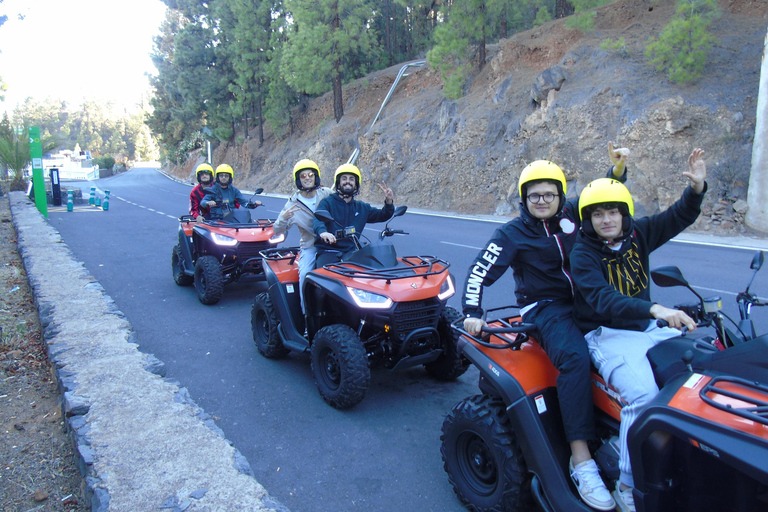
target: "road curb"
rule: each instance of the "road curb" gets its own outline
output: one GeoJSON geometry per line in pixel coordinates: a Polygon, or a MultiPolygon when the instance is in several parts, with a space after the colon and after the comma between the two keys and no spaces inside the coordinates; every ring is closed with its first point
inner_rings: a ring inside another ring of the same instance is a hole
{"type": "Polygon", "coordinates": [[[126,511],[166,509],[177,511],[233,511],[238,510],[288,512],[287,508],[270,496],[256,480],[247,461],[225,437],[210,415],[194,403],[187,390],[178,383],[164,378],[164,364],[152,355],[139,352],[130,323],[102,287],[74,257],[58,233],[42,216],[21,191],[10,194],[11,210],[20,254],[39,314],[44,339],[62,398],[62,413],[84,483],[84,497],[93,511],[126,511]]]}

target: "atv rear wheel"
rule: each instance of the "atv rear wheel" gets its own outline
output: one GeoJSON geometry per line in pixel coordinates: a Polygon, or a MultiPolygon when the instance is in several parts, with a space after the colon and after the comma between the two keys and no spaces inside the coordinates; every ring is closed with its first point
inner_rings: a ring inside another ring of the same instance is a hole
{"type": "Polygon", "coordinates": [[[223,293],[223,279],[221,267],[217,259],[209,255],[199,257],[195,267],[194,284],[200,302],[206,305],[211,305],[216,304],[220,300],[223,293]]]}
{"type": "Polygon", "coordinates": [[[311,348],[311,366],[313,375],[320,394],[327,403],[338,409],[351,408],[363,400],[370,383],[370,370],[365,349],[358,336],[350,327],[340,324],[334,324],[320,329],[315,336],[311,348]]]}
{"type": "Polygon", "coordinates": [[[270,296],[266,291],[256,296],[252,306],[251,319],[251,323],[253,338],[257,346],[258,350],[264,357],[276,359],[285,357],[291,350],[285,348],[279,336],[277,329],[278,322],[270,296]]]}
{"type": "Polygon", "coordinates": [[[172,256],[172,270],[175,283],[180,286],[190,286],[194,281],[194,277],[186,274],[183,269],[183,262],[180,245],[177,244],[173,249],[172,256]]]}
{"type": "Polygon", "coordinates": [[[532,506],[530,483],[531,479],[515,434],[511,429],[503,402],[487,395],[478,395],[466,399],[455,406],[444,420],[441,437],[442,443],[441,452],[450,483],[461,502],[472,510],[480,512],[507,512],[527,510],[532,506]]]}
{"type": "Polygon", "coordinates": [[[458,342],[459,337],[458,333],[451,328],[451,324],[463,316],[459,311],[452,307],[446,306],[440,317],[437,328],[441,343],[443,352],[438,359],[430,363],[425,364],[426,371],[432,377],[438,380],[445,381],[451,381],[455,380],[467,370],[470,362],[459,353],[458,342]]]}

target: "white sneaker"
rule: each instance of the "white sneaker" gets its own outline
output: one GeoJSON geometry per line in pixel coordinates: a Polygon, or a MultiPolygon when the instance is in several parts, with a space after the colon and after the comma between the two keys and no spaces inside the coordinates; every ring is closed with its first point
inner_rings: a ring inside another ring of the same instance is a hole
{"type": "Polygon", "coordinates": [[[590,459],[579,464],[574,467],[571,459],[569,466],[570,475],[583,501],[589,506],[595,509],[603,511],[610,511],[615,509],[616,503],[608,490],[599,474],[597,466],[594,460],[590,459]]]}
{"type": "Polygon", "coordinates": [[[613,495],[620,511],[623,512],[636,512],[634,501],[633,492],[633,488],[629,487],[623,491],[620,491],[620,483],[617,480],[615,489],[613,495]]]}

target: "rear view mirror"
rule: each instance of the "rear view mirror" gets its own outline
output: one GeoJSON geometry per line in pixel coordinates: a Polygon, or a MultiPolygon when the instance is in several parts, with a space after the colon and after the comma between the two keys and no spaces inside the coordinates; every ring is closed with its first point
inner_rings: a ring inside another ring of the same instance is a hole
{"type": "Polygon", "coordinates": [[[752,261],[750,267],[753,270],[759,270],[764,262],[764,255],[763,251],[758,251],[754,256],[752,261]]]}
{"type": "Polygon", "coordinates": [[[688,283],[677,266],[665,266],[663,267],[659,267],[651,271],[651,275],[654,283],[661,287],[665,287],[682,286],[689,287],[688,283]]]}

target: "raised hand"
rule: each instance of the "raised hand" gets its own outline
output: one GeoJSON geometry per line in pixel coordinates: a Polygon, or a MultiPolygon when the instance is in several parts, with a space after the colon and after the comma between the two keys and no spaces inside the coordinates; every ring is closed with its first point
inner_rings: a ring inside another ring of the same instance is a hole
{"type": "Polygon", "coordinates": [[[695,148],[689,157],[688,160],[689,171],[683,172],[683,176],[687,177],[691,182],[691,186],[697,193],[701,194],[704,190],[705,181],[707,173],[704,158],[705,153],[703,149],[699,148],[695,148]]]}
{"type": "Polygon", "coordinates": [[[384,193],[385,197],[385,203],[390,204],[394,203],[394,195],[393,191],[389,188],[388,188],[386,184],[383,180],[380,184],[377,184],[381,191],[384,193]]]}

